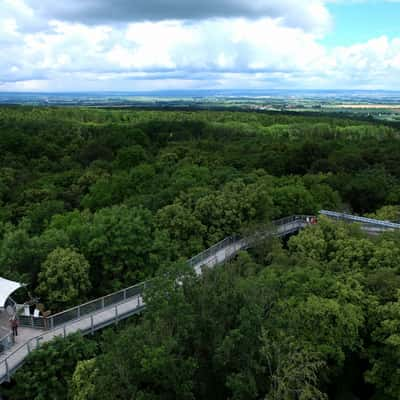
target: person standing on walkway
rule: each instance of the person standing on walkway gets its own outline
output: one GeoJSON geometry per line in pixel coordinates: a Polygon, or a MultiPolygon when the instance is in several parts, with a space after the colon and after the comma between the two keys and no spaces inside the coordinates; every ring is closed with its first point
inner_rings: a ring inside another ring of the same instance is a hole
{"type": "Polygon", "coordinates": [[[14,337],[17,336],[18,336],[18,321],[15,315],[10,319],[10,323],[12,331],[14,337]]]}

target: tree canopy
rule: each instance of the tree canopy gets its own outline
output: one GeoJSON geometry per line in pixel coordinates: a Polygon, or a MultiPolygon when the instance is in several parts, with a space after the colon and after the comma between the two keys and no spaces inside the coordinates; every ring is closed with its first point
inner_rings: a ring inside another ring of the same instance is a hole
{"type": "Polygon", "coordinates": [[[197,278],[183,261],[230,235],[240,235],[267,226],[274,219],[295,214],[316,215],[320,209],[331,209],[398,221],[400,198],[400,137],[398,128],[374,122],[319,115],[217,111],[163,111],[120,109],[0,107],[0,275],[26,283],[28,287],[53,312],[154,277],[146,296],[147,312],[91,340],[78,337],[51,342],[30,357],[8,388],[9,399],[219,399],[273,399],[277,400],[357,398],[391,400],[400,398],[398,379],[398,341],[400,272],[398,264],[400,239],[396,231],[375,237],[366,236],[358,227],[334,223],[318,217],[318,224],[284,241],[265,240],[256,248],[240,254],[228,264],[197,278]]]}

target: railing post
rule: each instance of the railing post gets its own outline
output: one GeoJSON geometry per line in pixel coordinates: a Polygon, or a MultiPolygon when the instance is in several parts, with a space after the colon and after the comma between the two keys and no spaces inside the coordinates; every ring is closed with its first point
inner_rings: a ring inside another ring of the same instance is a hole
{"type": "Polygon", "coordinates": [[[36,348],[38,349],[39,348],[39,344],[40,338],[38,338],[40,337],[36,338],[36,348]]]}
{"type": "Polygon", "coordinates": [[[91,316],[91,333],[93,336],[94,332],[94,319],[92,314],[91,316]]]}
{"type": "Polygon", "coordinates": [[[33,316],[29,317],[31,318],[31,325],[33,329],[34,327],[34,321],[33,316]]]}
{"type": "Polygon", "coordinates": [[[115,323],[118,324],[118,309],[116,305],[115,308],[115,323]]]}
{"type": "Polygon", "coordinates": [[[77,318],[79,319],[81,315],[80,310],[80,306],[78,306],[77,311],[77,318]]]}
{"type": "Polygon", "coordinates": [[[10,379],[10,375],[8,361],[9,360],[5,359],[5,364],[6,370],[7,380],[9,383],[10,379]]]}
{"type": "Polygon", "coordinates": [[[102,297],[101,302],[101,308],[104,309],[105,308],[105,304],[104,297],[102,297]]]}
{"type": "Polygon", "coordinates": [[[66,336],[66,326],[64,323],[63,330],[63,335],[65,339],[66,336]]]}
{"type": "Polygon", "coordinates": [[[50,321],[50,325],[51,329],[54,329],[54,317],[51,317],[50,321]]]}
{"type": "Polygon", "coordinates": [[[125,302],[127,298],[127,289],[124,289],[123,294],[123,298],[125,302]]]}
{"type": "Polygon", "coordinates": [[[30,354],[31,353],[30,342],[29,340],[27,343],[28,354],[30,354]]]}

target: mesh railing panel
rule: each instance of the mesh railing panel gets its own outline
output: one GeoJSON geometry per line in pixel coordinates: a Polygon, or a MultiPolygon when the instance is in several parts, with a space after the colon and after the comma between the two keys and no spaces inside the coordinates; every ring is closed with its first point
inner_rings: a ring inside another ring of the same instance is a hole
{"type": "Polygon", "coordinates": [[[120,291],[120,292],[115,293],[108,296],[104,297],[104,306],[107,307],[118,303],[124,300],[124,291],[120,291]]]}
{"type": "Polygon", "coordinates": [[[139,286],[134,286],[130,288],[126,289],[126,298],[129,298],[134,297],[138,295],[143,293],[144,289],[144,285],[143,284],[139,286]]]}
{"type": "Polygon", "coordinates": [[[400,229],[400,224],[387,221],[378,220],[369,218],[352,215],[350,214],[334,212],[333,211],[321,210],[320,213],[322,215],[328,216],[328,217],[347,222],[356,222],[360,223],[364,225],[396,229],[400,229]]]}
{"type": "Polygon", "coordinates": [[[1,338],[0,341],[0,354],[7,350],[12,346],[14,342],[12,333],[11,332],[1,338]]]}
{"type": "Polygon", "coordinates": [[[56,326],[64,324],[69,321],[79,318],[79,316],[78,307],[71,309],[59,314],[57,314],[51,317],[52,321],[52,327],[56,327],[56,326]]]}
{"type": "Polygon", "coordinates": [[[38,329],[46,329],[47,327],[47,322],[46,318],[42,317],[38,317],[21,315],[19,316],[18,317],[19,325],[22,327],[30,327],[38,329]]]}
{"type": "Polygon", "coordinates": [[[92,313],[102,309],[102,299],[98,299],[80,306],[80,316],[84,316],[92,313]]]}

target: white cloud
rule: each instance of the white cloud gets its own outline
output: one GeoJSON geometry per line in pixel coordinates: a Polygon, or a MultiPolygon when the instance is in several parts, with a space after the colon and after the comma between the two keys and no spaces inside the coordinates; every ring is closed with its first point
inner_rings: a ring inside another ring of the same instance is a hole
{"type": "MultiPolygon", "coordinates": [[[[367,42],[328,50],[319,41],[322,33],[329,25],[330,19],[322,0],[298,1],[306,9],[300,16],[296,16],[297,6],[290,9],[287,5],[296,3],[292,0],[272,1],[273,11],[270,16],[255,18],[236,17],[203,19],[188,21],[178,19],[127,23],[123,24],[88,25],[57,20],[35,22],[37,11],[22,0],[0,0],[0,42],[3,54],[0,60],[0,89],[19,90],[28,87],[37,90],[80,90],[141,89],[184,87],[314,87],[318,88],[347,87],[357,87],[400,88],[400,39],[376,38],[367,42]],[[319,18],[323,23],[316,23],[319,18]]],[[[261,0],[252,2],[254,7],[261,4],[261,0]]]]}

